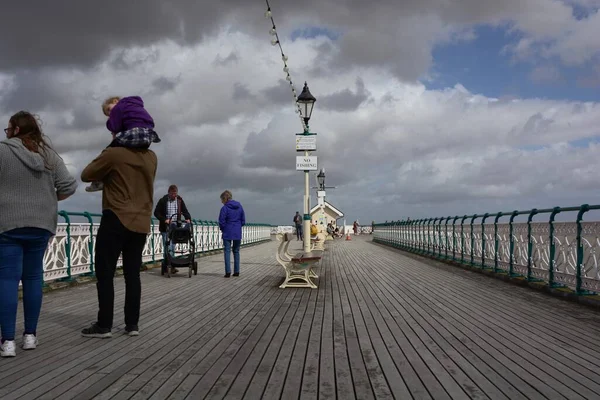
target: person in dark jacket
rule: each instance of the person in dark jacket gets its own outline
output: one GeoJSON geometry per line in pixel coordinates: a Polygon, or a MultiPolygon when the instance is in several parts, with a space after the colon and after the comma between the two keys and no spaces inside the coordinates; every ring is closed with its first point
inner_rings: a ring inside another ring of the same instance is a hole
{"type": "MultiPolygon", "coordinates": [[[[167,228],[169,225],[176,226],[176,221],[180,221],[182,214],[185,219],[186,224],[190,224],[192,218],[183,199],[178,194],[178,189],[176,185],[170,185],[168,189],[168,194],[164,195],[158,202],[154,211],[154,215],[159,221],[159,231],[161,234],[163,240],[164,256],[162,263],[162,271],[166,273],[166,268],[167,250],[166,246],[167,234],[167,228]]],[[[174,252],[174,246],[172,243],[170,251],[174,252]]],[[[172,273],[178,272],[174,267],[172,273]]]]}
{"type": "Polygon", "coordinates": [[[230,255],[233,246],[234,262],[234,271],[233,276],[239,276],[240,268],[240,248],[242,236],[242,228],[245,224],[245,214],[242,205],[238,202],[232,199],[232,195],[230,191],[226,190],[219,196],[223,205],[220,211],[219,220],[219,227],[222,233],[222,237],[224,245],[225,279],[231,277],[230,260],[230,255]]]}

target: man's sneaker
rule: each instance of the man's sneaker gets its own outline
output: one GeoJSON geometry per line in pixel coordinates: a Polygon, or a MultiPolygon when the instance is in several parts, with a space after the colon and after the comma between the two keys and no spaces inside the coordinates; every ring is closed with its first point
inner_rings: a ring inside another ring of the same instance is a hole
{"type": "Polygon", "coordinates": [[[137,325],[127,325],[125,328],[125,332],[130,336],[138,336],[139,334],[139,330],[137,325]]]}
{"type": "Polygon", "coordinates": [[[28,350],[35,349],[38,343],[38,341],[35,335],[31,334],[24,334],[23,337],[23,341],[21,346],[23,350],[28,350]]]}
{"type": "Polygon", "coordinates": [[[98,338],[111,338],[112,336],[111,330],[109,329],[99,327],[96,323],[94,323],[88,328],[82,329],[81,333],[83,337],[98,338]]]}
{"type": "Polygon", "coordinates": [[[15,341],[13,340],[7,340],[0,344],[0,356],[3,357],[15,357],[16,355],[16,348],[15,341]]]}

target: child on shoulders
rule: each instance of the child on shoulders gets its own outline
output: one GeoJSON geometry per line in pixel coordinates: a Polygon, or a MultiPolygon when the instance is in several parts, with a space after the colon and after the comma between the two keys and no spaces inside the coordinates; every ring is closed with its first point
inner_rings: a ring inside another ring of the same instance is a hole
{"type": "MultiPolygon", "coordinates": [[[[106,125],[107,129],[113,134],[113,140],[107,147],[148,148],[153,143],[159,143],[161,140],[154,130],[154,122],[149,113],[145,110],[143,100],[138,96],[133,96],[121,98],[115,96],[105,100],[102,105],[102,111],[108,118],[106,125]]],[[[89,192],[99,191],[103,189],[103,182],[92,182],[85,190],[89,192]]]]}

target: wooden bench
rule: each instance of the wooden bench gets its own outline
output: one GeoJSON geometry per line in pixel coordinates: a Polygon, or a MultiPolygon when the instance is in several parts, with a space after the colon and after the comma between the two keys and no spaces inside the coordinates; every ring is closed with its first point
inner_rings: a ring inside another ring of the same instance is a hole
{"type": "Polygon", "coordinates": [[[322,233],[318,233],[317,235],[313,236],[310,237],[311,245],[311,251],[316,251],[314,250],[323,251],[324,249],[325,239],[325,235],[322,233]]]}
{"type": "Polygon", "coordinates": [[[321,260],[321,252],[313,251],[309,253],[298,253],[293,255],[288,252],[288,248],[291,241],[291,235],[284,233],[277,234],[277,240],[280,242],[276,256],[278,262],[284,268],[285,274],[284,282],[278,287],[282,288],[293,287],[307,287],[315,289],[318,287],[311,279],[319,276],[313,271],[313,267],[321,260]]]}

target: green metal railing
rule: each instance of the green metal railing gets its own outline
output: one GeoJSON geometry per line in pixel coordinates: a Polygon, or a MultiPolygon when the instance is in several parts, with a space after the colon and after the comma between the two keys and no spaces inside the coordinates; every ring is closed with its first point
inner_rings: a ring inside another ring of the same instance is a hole
{"type": "Polygon", "coordinates": [[[549,209],[540,209],[430,218],[380,223],[374,225],[373,241],[418,254],[458,263],[532,281],[545,282],[551,287],[569,287],[579,295],[588,295],[600,292],[600,268],[596,253],[600,248],[600,222],[584,222],[583,215],[592,210],[600,210],[600,205],[584,205],[574,207],[556,207],[549,209]],[[576,211],[576,216],[572,222],[555,222],[557,214],[576,211]],[[518,216],[527,216],[526,222],[514,222],[518,216]],[[548,216],[545,222],[533,221],[543,215],[548,216]],[[509,221],[499,221],[503,218],[509,221]]]}
{"type": "MultiPolygon", "coordinates": [[[[62,210],[57,213],[64,222],[59,222],[57,232],[50,242],[44,258],[44,281],[52,280],[71,281],[75,276],[90,275],[94,273],[94,260],[95,236],[102,214],[86,212],[73,212],[62,210]],[[86,222],[73,222],[77,218],[81,218],[86,222]]],[[[196,245],[196,255],[224,249],[217,221],[192,219],[192,229],[196,245]]],[[[143,254],[143,264],[154,263],[162,260],[164,256],[161,234],[158,230],[158,220],[151,218],[151,230],[143,254]]],[[[247,223],[242,229],[242,247],[271,240],[271,224],[247,223]]]]}

